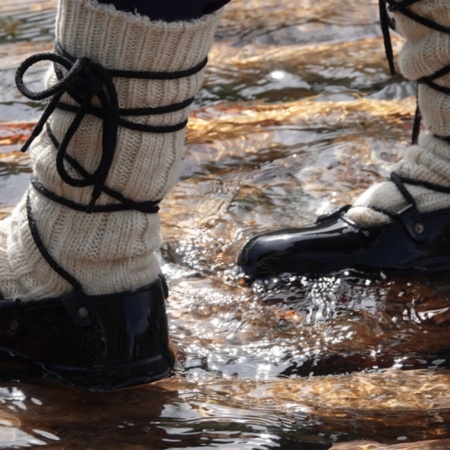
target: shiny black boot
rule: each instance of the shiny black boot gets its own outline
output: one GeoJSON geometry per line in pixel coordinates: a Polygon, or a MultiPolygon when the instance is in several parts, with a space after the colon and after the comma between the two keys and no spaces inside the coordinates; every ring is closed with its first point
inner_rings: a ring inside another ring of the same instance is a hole
{"type": "Polygon", "coordinates": [[[62,297],[23,301],[19,299],[11,300],[0,299],[0,361],[2,372],[0,378],[8,380],[14,379],[35,381],[39,379],[58,381],[75,387],[93,391],[107,391],[152,382],[168,376],[173,372],[174,355],[170,345],[165,303],[168,291],[164,278],[160,277],[149,285],[135,291],[108,295],[88,296],[76,289],[62,297]]]}
{"type": "Polygon", "coordinates": [[[354,269],[365,272],[401,271],[415,271],[427,273],[440,273],[450,270],[450,209],[420,214],[413,204],[392,217],[390,222],[372,226],[360,226],[347,219],[345,213],[350,207],[344,207],[332,214],[318,218],[315,224],[308,227],[285,229],[256,236],[247,243],[239,257],[238,264],[249,279],[273,277],[284,273],[311,276],[325,275],[348,269],[354,269]]]}
{"type": "MultiPolygon", "coordinates": [[[[48,379],[61,381],[75,387],[97,391],[107,391],[159,380],[172,374],[175,360],[169,339],[165,304],[167,289],[156,253],[160,247],[159,202],[177,181],[190,105],[202,84],[202,74],[220,15],[219,11],[186,21],[168,22],[118,10],[93,0],[58,0],[54,52],[31,56],[20,65],[16,74],[16,86],[28,99],[48,101],[41,117],[22,150],[32,149],[33,176],[27,194],[0,226],[0,378],[11,380],[48,379]],[[24,80],[28,70],[38,62],[51,62],[43,91],[31,91],[24,80]]],[[[123,3],[135,10],[131,1],[123,3]]],[[[150,7],[152,2],[141,2],[150,7]]]]}
{"type": "MultiPolygon", "coordinates": [[[[238,264],[248,279],[278,276],[283,273],[315,277],[349,269],[354,269],[366,272],[395,271],[405,273],[416,271],[424,273],[447,272],[450,268],[450,210],[446,207],[430,212],[421,212],[417,201],[411,193],[411,187],[420,187],[432,192],[450,194],[450,188],[442,184],[449,184],[442,168],[433,167],[428,178],[420,174],[416,179],[392,172],[390,180],[402,199],[403,206],[395,213],[379,208],[365,206],[386,216],[388,220],[380,224],[366,226],[353,222],[346,214],[350,206],[343,207],[337,212],[318,218],[314,225],[302,227],[295,227],[267,233],[254,237],[245,245],[238,259],[238,264]],[[440,184],[431,183],[430,179],[437,178],[440,184]]],[[[415,78],[427,93],[424,117],[435,139],[450,147],[445,127],[448,122],[442,104],[447,101],[450,89],[445,78],[450,72],[450,64],[443,67],[439,60],[438,68],[428,69],[432,74],[415,78]],[[441,95],[435,106],[431,99],[434,92],[441,95]]],[[[395,26],[395,22],[389,18],[387,10],[396,14],[398,27],[400,21],[412,23],[417,27],[412,32],[408,27],[407,40],[416,29],[436,31],[438,36],[450,34],[450,28],[431,19],[426,8],[421,16],[414,7],[426,2],[422,0],[403,1],[397,0],[380,0],[380,13],[386,51],[392,73],[394,69],[389,34],[389,26],[395,26]]],[[[413,144],[417,143],[420,126],[421,113],[418,108],[413,130],[413,144]]],[[[420,62],[422,67],[425,58],[421,57],[420,62]]],[[[422,97],[419,91],[419,104],[422,97]]],[[[429,39],[428,44],[436,41],[429,39]]]]}

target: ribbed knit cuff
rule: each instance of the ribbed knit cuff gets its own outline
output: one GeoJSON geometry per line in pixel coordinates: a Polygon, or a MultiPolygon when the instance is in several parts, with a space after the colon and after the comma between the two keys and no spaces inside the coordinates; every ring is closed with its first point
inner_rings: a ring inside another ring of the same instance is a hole
{"type": "Polygon", "coordinates": [[[105,68],[129,70],[154,71],[175,71],[190,68],[204,59],[212,43],[220,11],[189,22],[174,22],[152,21],[147,17],[116,10],[112,5],[99,4],[96,0],[59,0],[59,4],[56,29],[56,41],[61,43],[64,49],[75,57],[87,57],[102,64],[105,68]]]}

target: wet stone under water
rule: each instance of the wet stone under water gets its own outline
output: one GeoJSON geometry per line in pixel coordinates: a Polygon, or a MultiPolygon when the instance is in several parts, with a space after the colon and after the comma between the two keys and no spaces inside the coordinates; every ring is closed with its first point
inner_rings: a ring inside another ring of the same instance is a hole
{"type": "MultiPolygon", "coordinates": [[[[314,0],[234,0],[226,10],[210,58],[205,84],[197,98],[187,132],[187,148],[180,182],[162,205],[164,245],[161,254],[171,293],[168,304],[172,336],[179,354],[176,376],[158,383],[111,394],[90,394],[52,385],[4,381],[0,385],[0,448],[42,447],[59,448],[195,449],[200,448],[241,449],[407,449],[450,448],[449,346],[450,336],[450,286],[446,279],[395,279],[382,273],[366,279],[349,272],[314,280],[287,276],[247,286],[239,276],[235,263],[240,248],[252,234],[273,228],[307,223],[331,207],[349,202],[370,184],[386,176],[407,145],[415,105],[414,86],[398,76],[389,77],[377,17],[377,2],[314,0]]],[[[5,0],[0,7],[0,213],[7,214],[26,189],[31,169],[28,157],[19,152],[43,107],[23,98],[14,87],[14,70],[26,56],[51,49],[56,1],[5,0]]],[[[41,86],[45,65],[34,67],[26,81],[32,89],[41,86]]],[[[394,36],[395,51],[402,43],[394,36]]]]}

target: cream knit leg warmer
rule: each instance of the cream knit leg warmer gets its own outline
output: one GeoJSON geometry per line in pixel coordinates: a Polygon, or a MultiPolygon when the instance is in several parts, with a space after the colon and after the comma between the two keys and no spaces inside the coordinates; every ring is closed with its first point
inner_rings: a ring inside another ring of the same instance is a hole
{"type": "MultiPolygon", "coordinates": [[[[404,177],[446,187],[450,187],[450,144],[434,136],[450,137],[450,96],[431,88],[424,84],[420,84],[418,93],[419,105],[423,118],[422,122],[428,132],[419,139],[418,145],[414,145],[407,149],[406,156],[395,166],[395,172],[404,177]]],[[[407,79],[415,80],[431,75],[450,64],[450,34],[432,29],[420,24],[397,11],[394,15],[397,31],[407,40],[399,56],[400,70],[407,79]]],[[[380,223],[390,220],[388,216],[372,209],[368,206],[392,213],[398,212],[408,204],[392,182],[385,182],[373,186],[361,195],[347,213],[347,217],[358,223],[368,225],[380,223]]],[[[410,6],[410,10],[445,27],[450,27],[450,0],[422,0],[410,6]]],[[[450,207],[450,194],[438,192],[421,187],[405,184],[406,187],[416,201],[419,211],[426,212],[450,207]]],[[[441,86],[450,88],[450,75],[445,75],[434,81],[441,86]]]]}
{"type": "MultiPolygon", "coordinates": [[[[159,275],[160,267],[154,252],[160,247],[159,222],[158,215],[133,211],[97,212],[88,214],[56,203],[30,187],[30,198],[36,225],[44,245],[55,261],[78,280],[86,293],[92,295],[126,291],[149,284],[159,275]]],[[[176,72],[194,67],[204,60],[212,42],[220,12],[189,22],[152,22],[146,17],[117,11],[110,5],[99,4],[94,0],[59,0],[55,39],[67,53],[76,58],[87,57],[108,69],[159,72],[176,72]]],[[[168,133],[141,132],[119,126],[115,155],[105,185],[136,202],[160,200],[177,181],[184,140],[184,130],[168,133]]],[[[5,298],[35,299],[64,294],[72,289],[71,285],[54,271],[43,258],[30,233],[26,212],[26,204],[24,198],[8,218],[0,223],[0,293],[5,298]]],[[[193,97],[202,85],[202,71],[195,74],[171,80],[151,80],[114,77],[120,108],[160,107],[177,104],[193,97]]],[[[31,146],[34,175],[47,189],[64,198],[88,206],[92,193],[92,186],[74,187],[62,182],[56,168],[56,147],[44,130],[31,146]]],[[[75,159],[90,173],[96,172],[101,156],[103,121],[91,114],[85,116],[69,144],[68,154],[75,159]]],[[[188,110],[187,106],[180,111],[125,118],[131,121],[157,126],[179,124],[187,118],[188,110]]],[[[76,114],[57,109],[48,121],[57,140],[62,141],[76,114]]],[[[119,203],[103,192],[96,205],[119,203]]],[[[81,175],[65,162],[67,173],[76,178],[81,175]]],[[[77,104],[65,93],[61,100],[69,104],[77,104]]],[[[50,69],[48,84],[55,83],[54,69],[50,69]]]]}

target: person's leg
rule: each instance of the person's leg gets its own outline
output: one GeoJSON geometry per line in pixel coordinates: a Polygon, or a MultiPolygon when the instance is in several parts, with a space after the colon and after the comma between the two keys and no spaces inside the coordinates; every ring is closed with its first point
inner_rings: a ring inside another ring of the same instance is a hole
{"type": "Polygon", "coordinates": [[[28,359],[69,382],[89,388],[109,389],[153,380],[169,374],[172,362],[167,339],[167,327],[164,305],[166,290],[155,253],[160,247],[158,204],[177,180],[184,142],[184,132],[190,105],[202,82],[203,70],[220,14],[216,12],[188,21],[151,21],[148,17],[119,11],[112,5],[100,4],[95,0],[59,0],[56,24],[55,55],[44,54],[30,59],[19,67],[16,79],[21,91],[33,99],[52,98],[42,128],[37,127],[26,147],[30,146],[34,174],[32,186],[10,217],[0,222],[0,319],[9,328],[0,331],[0,351],[28,359]],[[23,82],[24,71],[39,59],[55,61],[47,80],[48,90],[38,94],[29,92],[23,82]]]}
{"type": "Polygon", "coordinates": [[[410,147],[405,156],[398,164],[390,180],[372,187],[356,200],[354,207],[343,209],[336,214],[319,219],[316,225],[302,229],[282,230],[253,238],[244,248],[240,256],[239,263],[248,276],[267,276],[287,272],[308,275],[324,274],[333,271],[350,268],[442,271],[450,267],[450,136],[450,2],[443,0],[423,0],[409,1],[387,0],[397,31],[407,39],[400,54],[399,63],[402,73],[409,79],[419,81],[418,101],[427,133],[420,137],[418,144],[410,147]]]}

